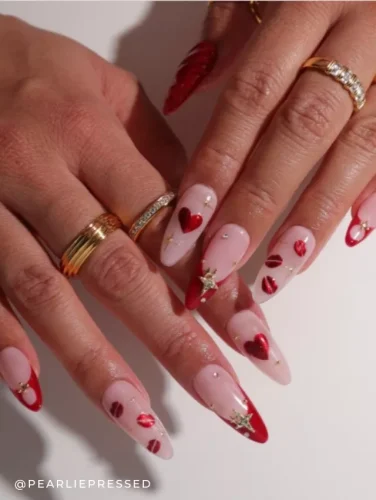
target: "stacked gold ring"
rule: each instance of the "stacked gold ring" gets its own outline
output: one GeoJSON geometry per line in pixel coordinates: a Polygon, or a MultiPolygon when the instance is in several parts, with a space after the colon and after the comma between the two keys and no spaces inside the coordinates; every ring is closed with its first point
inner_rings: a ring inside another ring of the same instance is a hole
{"type": "Polygon", "coordinates": [[[64,252],[60,263],[60,267],[63,274],[67,277],[72,277],[78,274],[82,266],[102,241],[110,234],[122,227],[122,222],[117,216],[109,213],[104,213],[96,218],[82,231],[78,235],[67,248],[64,252]]]}

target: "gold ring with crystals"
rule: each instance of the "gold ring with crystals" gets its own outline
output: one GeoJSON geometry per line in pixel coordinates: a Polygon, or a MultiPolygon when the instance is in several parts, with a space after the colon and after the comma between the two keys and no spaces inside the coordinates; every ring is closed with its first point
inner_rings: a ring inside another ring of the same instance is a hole
{"type": "Polygon", "coordinates": [[[354,107],[354,111],[359,111],[365,105],[366,99],[366,94],[363,86],[358,78],[350,69],[333,59],[329,59],[321,57],[314,57],[307,60],[302,67],[304,69],[314,69],[322,72],[341,84],[344,89],[348,92],[353,102],[354,107]]]}
{"type": "Polygon", "coordinates": [[[121,228],[123,224],[117,216],[109,213],[104,213],[96,218],[84,229],[77,236],[71,243],[64,252],[60,262],[60,268],[63,274],[67,277],[73,277],[78,274],[82,266],[102,241],[105,240],[108,235],[121,228]]]}
{"type": "Polygon", "coordinates": [[[172,204],[172,203],[176,196],[175,192],[167,192],[156,200],[146,208],[144,212],[138,216],[132,224],[128,234],[133,241],[137,241],[137,240],[141,233],[157,214],[160,210],[172,204]]]}
{"type": "Polygon", "coordinates": [[[249,6],[252,14],[255,20],[258,24],[262,24],[262,20],[261,16],[259,12],[259,1],[255,0],[249,0],[249,6]]]}

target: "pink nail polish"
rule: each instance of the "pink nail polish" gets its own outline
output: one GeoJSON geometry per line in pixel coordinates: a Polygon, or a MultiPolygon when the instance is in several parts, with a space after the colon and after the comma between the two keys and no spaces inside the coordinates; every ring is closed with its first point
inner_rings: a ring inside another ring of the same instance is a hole
{"type": "Polygon", "coordinates": [[[345,241],[348,246],[355,246],[366,239],[369,235],[376,227],[376,193],[374,193],[361,204],[356,214],[353,218],[348,228],[345,241]]]}
{"type": "Polygon", "coordinates": [[[27,358],[20,350],[14,347],[5,347],[0,353],[0,372],[4,380],[17,399],[27,408],[32,411],[39,411],[42,405],[42,395],[40,385],[38,379],[27,358]]]}
{"type": "Polygon", "coordinates": [[[167,432],[161,422],[138,390],[131,384],[125,381],[116,381],[107,388],[104,394],[102,402],[104,408],[114,422],[130,435],[133,439],[142,445],[151,452],[164,459],[170,459],[173,454],[172,447],[167,432]]]}
{"type": "Polygon", "coordinates": [[[266,442],[268,438],[268,433],[264,423],[256,409],[248,397],[228,372],[218,365],[206,365],[196,376],[193,382],[194,388],[205,404],[230,426],[246,437],[254,441],[262,443],[266,442]]]}
{"type": "Polygon", "coordinates": [[[264,323],[258,318],[256,314],[249,310],[243,310],[233,315],[227,325],[227,332],[234,342],[240,352],[250,359],[261,371],[280,384],[286,385],[290,383],[291,379],[290,371],[284,357],[264,323]]]}
{"type": "Polygon", "coordinates": [[[188,309],[194,309],[211,298],[219,287],[225,280],[237,267],[244,256],[249,246],[250,238],[246,230],[240,226],[233,224],[226,224],[218,231],[214,235],[205,251],[197,271],[193,277],[187,291],[185,304],[188,309]]]}
{"type": "Polygon", "coordinates": [[[181,197],[167,227],[162,244],[160,260],[164,266],[170,267],[176,264],[194,245],[206,227],[216,208],[217,200],[215,192],[210,188],[200,184],[196,184],[188,189],[181,197]]]}
{"type": "Polygon", "coordinates": [[[311,231],[301,226],[293,226],[286,231],[278,241],[270,253],[261,269],[257,275],[253,290],[253,298],[258,304],[266,301],[281,290],[299,271],[307,261],[311,255],[315,247],[315,239],[311,231]]]}

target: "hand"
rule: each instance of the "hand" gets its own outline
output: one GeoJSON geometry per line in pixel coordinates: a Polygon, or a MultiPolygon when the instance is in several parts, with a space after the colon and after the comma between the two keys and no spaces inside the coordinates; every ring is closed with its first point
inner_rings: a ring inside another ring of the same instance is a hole
{"type": "MultiPolygon", "coordinates": [[[[14,394],[30,410],[39,410],[42,401],[37,357],[11,306],[10,301],[54,352],[89,398],[135,439],[162,458],[170,458],[172,449],[162,425],[151,409],[146,389],[89,316],[67,280],[56,268],[44,247],[58,257],[86,226],[106,210],[118,215],[127,227],[148,205],[169,189],[160,171],[172,185],[177,181],[185,159],[180,145],[146,97],[133,76],[108,63],[84,47],[64,37],[36,29],[16,19],[0,16],[1,47],[0,128],[0,285],[2,292],[0,310],[0,373],[14,394]]],[[[85,286],[128,325],[190,394],[241,433],[256,441],[263,442],[268,438],[265,425],[251,402],[240,387],[233,369],[209,335],[182,305],[155,267],[123,231],[117,230],[107,237],[84,264],[79,275],[85,286]]],[[[252,301],[248,289],[235,273],[212,303],[204,306],[203,316],[224,340],[247,356],[262,370],[281,383],[289,382],[289,370],[278,348],[269,334],[260,310],[252,301]]],[[[153,258],[157,256],[169,213],[167,209],[160,212],[143,232],[137,243],[153,258]]],[[[185,287],[199,255],[194,253],[189,259],[169,272],[179,286],[185,287]]]]}
{"type": "Polygon", "coordinates": [[[372,2],[262,2],[259,7],[263,23],[257,24],[247,2],[216,2],[211,5],[205,27],[205,40],[190,53],[181,66],[165,104],[165,113],[172,112],[183,103],[196,88],[212,85],[225,74],[230,76],[205,133],[185,175],[180,190],[181,197],[166,234],[174,233],[181,245],[173,249],[162,249],[161,260],[165,265],[174,265],[195,242],[207,225],[202,262],[187,292],[186,305],[192,309],[199,305],[200,279],[209,273],[214,284],[221,285],[232,270],[241,266],[253,253],[304,181],[307,185],[284,222],[272,239],[267,259],[256,279],[253,298],[260,304],[281,290],[293,276],[309,266],[317,256],[349,208],[353,206],[353,218],[346,237],[347,244],[352,246],[364,240],[376,226],[376,87],[370,87],[376,73],[376,5],[372,2]],[[331,76],[320,70],[302,69],[303,63],[313,56],[327,57],[351,68],[353,76],[333,64],[331,76]],[[210,210],[199,211],[197,197],[203,186],[217,203],[212,203],[210,210]],[[187,227],[200,223],[198,230],[181,235],[178,217],[188,220],[187,227]],[[363,104],[361,85],[368,90],[366,104],[359,112],[353,110],[363,104]]]}

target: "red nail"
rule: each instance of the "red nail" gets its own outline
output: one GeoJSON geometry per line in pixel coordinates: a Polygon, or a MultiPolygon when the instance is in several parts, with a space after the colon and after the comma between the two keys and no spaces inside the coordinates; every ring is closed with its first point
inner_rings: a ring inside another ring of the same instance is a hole
{"type": "Polygon", "coordinates": [[[348,246],[353,247],[366,239],[374,229],[376,226],[376,194],[373,194],[361,204],[356,215],[353,218],[348,228],[345,240],[348,246]]]}
{"type": "Polygon", "coordinates": [[[179,67],[173,85],[171,86],[163,108],[163,113],[167,115],[177,110],[192,94],[203,80],[212,70],[216,61],[217,55],[216,45],[212,42],[208,41],[203,41],[193,47],[179,67]]]}

